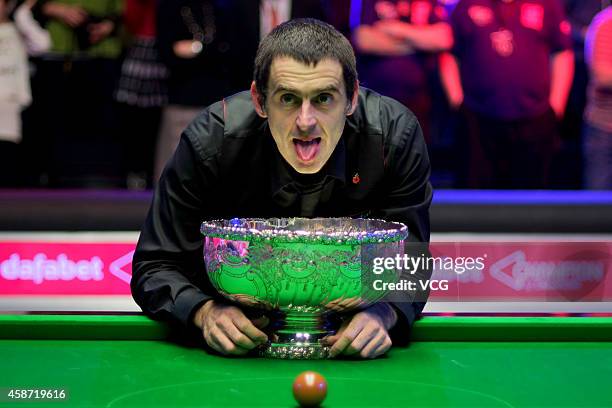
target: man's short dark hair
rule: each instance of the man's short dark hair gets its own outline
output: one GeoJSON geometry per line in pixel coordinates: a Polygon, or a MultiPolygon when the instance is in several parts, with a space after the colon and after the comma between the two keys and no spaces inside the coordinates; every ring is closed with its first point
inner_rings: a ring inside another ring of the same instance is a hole
{"type": "Polygon", "coordinates": [[[290,20],[281,24],[274,29],[263,39],[258,48],[255,60],[254,77],[257,90],[261,97],[261,105],[265,105],[266,92],[269,78],[271,65],[274,59],[278,57],[289,57],[299,62],[309,65],[315,65],[324,59],[330,59],[338,61],[342,68],[347,97],[350,103],[355,87],[357,76],[355,54],[349,41],[338,31],[332,26],[319,20],[308,18],[290,20]]]}

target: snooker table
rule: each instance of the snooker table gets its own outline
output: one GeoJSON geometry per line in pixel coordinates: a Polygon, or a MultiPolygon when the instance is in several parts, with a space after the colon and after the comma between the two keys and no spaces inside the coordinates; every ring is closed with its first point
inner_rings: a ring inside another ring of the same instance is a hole
{"type": "Polygon", "coordinates": [[[406,348],[393,348],[386,357],[374,360],[275,360],[259,358],[224,358],[168,340],[168,327],[140,315],[0,315],[0,406],[31,407],[140,407],[296,407],[290,387],[295,376],[305,370],[316,370],[328,380],[328,394],[323,407],[612,407],[612,317],[426,317],[415,324],[412,343],[406,348]],[[68,394],[65,400],[12,400],[6,396],[8,389],[38,389],[42,388],[63,389],[68,394]]]}

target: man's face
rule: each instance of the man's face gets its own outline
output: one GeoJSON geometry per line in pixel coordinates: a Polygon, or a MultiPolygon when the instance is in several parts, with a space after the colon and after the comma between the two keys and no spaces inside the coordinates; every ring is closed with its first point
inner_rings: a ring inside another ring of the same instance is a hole
{"type": "Polygon", "coordinates": [[[272,135],[283,158],[299,173],[310,174],[318,172],[327,162],[341,137],[347,115],[352,113],[353,109],[348,109],[348,102],[340,63],[330,59],[321,60],[316,66],[307,65],[287,57],[275,58],[271,66],[265,112],[267,117],[272,135]]]}

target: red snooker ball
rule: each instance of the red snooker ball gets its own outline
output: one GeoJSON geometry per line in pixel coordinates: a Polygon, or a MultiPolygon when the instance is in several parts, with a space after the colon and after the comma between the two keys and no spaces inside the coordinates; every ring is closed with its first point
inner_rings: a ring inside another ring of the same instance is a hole
{"type": "Polygon", "coordinates": [[[301,406],[308,407],[314,407],[320,405],[327,395],[327,383],[324,377],[319,373],[312,371],[306,371],[299,374],[294,381],[293,386],[293,394],[296,400],[301,406]]]}

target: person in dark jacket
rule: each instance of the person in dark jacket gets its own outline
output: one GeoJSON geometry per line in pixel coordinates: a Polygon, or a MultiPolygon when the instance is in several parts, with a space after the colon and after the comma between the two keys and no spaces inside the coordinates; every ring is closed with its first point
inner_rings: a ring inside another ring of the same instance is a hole
{"type": "MultiPolygon", "coordinates": [[[[254,80],[250,92],[240,93],[208,107],[186,129],[174,154],[163,172],[139,240],[133,263],[132,293],[137,303],[153,318],[177,321],[188,327],[197,327],[209,346],[223,354],[243,354],[266,341],[267,337],[261,330],[262,320],[251,321],[239,307],[223,300],[208,280],[202,256],[203,243],[199,233],[200,222],[209,219],[243,217],[313,217],[363,216],[404,222],[408,227],[410,242],[429,242],[429,208],[432,196],[429,159],[420,127],[414,115],[399,102],[359,87],[353,51],[348,40],[328,24],[312,19],[297,19],[280,25],[263,40],[256,56],[254,80]]],[[[366,359],[386,353],[393,342],[402,343],[408,339],[409,329],[424,307],[424,302],[404,301],[379,303],[357,312],[343,324],[335,335],[326,338],[332,354],[358,354],[366,359]]]]}

